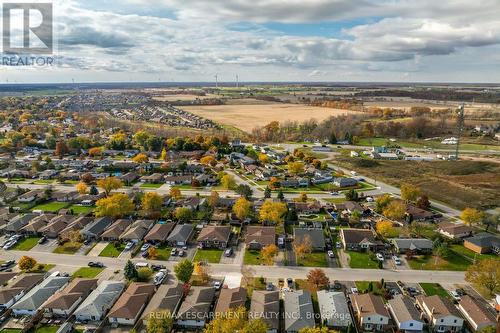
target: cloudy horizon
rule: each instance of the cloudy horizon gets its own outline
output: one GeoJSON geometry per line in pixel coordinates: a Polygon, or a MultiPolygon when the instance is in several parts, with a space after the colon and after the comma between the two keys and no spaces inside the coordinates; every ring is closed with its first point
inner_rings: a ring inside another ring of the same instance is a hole
{"type": "Polygon", "coordinates": [[[216,74],[221,82],[234,82],[237,74],[241,82],[308,82],[467,82],[500,83],[500,2],[495,0],[470,1],[462,0],[433,1],[385,0],[308,0],[253,0],[212,1],[178,0],[124,0],[118,5],[112,0],[55,0],[54,4],[59,66],[52,68],[20,67],[0,66],[0,83],[67,82],[122,82],[126,81],[149,82],[213,82],[216,74]]]}

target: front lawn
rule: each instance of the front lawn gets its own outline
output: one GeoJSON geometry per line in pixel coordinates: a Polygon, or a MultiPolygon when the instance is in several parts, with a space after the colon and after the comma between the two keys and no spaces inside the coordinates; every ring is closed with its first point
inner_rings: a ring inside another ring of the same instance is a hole
{"type": "Polygon", "coordinates": [[[411,268],[417,270],[433,270],[456,271],[465,271],[471,263],[470,261],[450,250],[450,254],[445,259],[439,258],[434,257],[436,256],[431,255],[417,256],[411,260],[407,260],[411,268]]]}
{"type": "Polygon", "coordinates": [[[223,252],[223,250],[213,249],[198,249],[195,255],[193,260],[194,262],[199,261],[205,261],[209,263],[219,263],[223,252]]]}
{"type": "Polygon", "coordinates": [[[93,211],[95,208],[95,206],[86,206],[74,204],[67,208],[71,210],[72,210],[73,214],[77,215],[80,214],[86,214],[93,211]]]}
{"type": "Polygon", "coordinates": [[[125,244],[121,243],[117,243],[116,246],[114,242],[111,242],[103,249],[99,255],[101,257],[110,257],[115,258],[119,256],[124,250],[125,248],[125,244]]]}
{"type": "Polygon", "coordinates": [[[156,246],[157,253],[156,260],[168,260],[170,257],[172,248],[171,247],[163,246],[158,246],[157,248],[156,246]]]}
{"type": "Polygon", "coordinates": [[[265,263],[264,262],[261,257],[260,252],[261,251],[254,250],[250,250],[246,249],[244,255],[244,264],[247,265],[262,265],[265,263]]]}
{"type": "Polygon", "coordinates": [[[36,333],[54,333],[58,331],[59,330],[59,326],[48,326],[44,325],[39,327],[38,327],[33,331],[36,333]]]}
{"type": "Polygon", "coordinates": [[[352,268],[374,269],[378,269],[378,261],[374,260],[371,259],[369,253],[363,252],[350,251],[346,251],[350,258],[349,262],[349,266],[352,268]]]}
{"type": "Polygon", "coordinates": [[[452,251],[458,254],[470,259],[472,262],[475,259],[481,260],[486,259],[497,259],[498,257],[497,255],[493,254],[480,254],[476,253],[460,244],[451,244],[450,247],[452,251]]]}
{"type": "Polygon", "coordinates": [[[322,252],[312,252],[314,253],[306,254],[304,258],[302,259],[297,258],[297,263],[299,266],[312,267],[328,267],[328,265],[326,257],[326,253],[322,252]]]}
{"type": "Polygon", "coordinates": [[[384,295],[384,291],[379,281],[357,281],[355,282],[357,290],[361,293],[372,292],[376,295],[384,295]],[[371,284],[371,289],[370,287],[371,284]]]}
{"type": "Polygon", "coordinates": [[[21,240],[12,248],[13,250],[24,251],[28,251],[30,250],[37,245],[41,237],[28,237],[21,240]]]}
{"type": "Polygon", "coordinates": [[[72,275],[73,278],[94,278],[101,273],[104,269],[105,268],[93,267],[82,267],[75,271],[72,275]]]}
{"type": "Polygon", "coordinates": [[[67,242],[62,245],[60,245],[55,249],[54,249],[53,253],[62,254],[74,254],[81,248],[82,244],[83,243],[77,242],[67,242]]]}
{"type": "Polygon", "coordinates": [[[443,297],[448,298],[451,296],[449,294],[440,284],[436,283],[419,283],[422,288],[427,296],[429,296],[438,295],[443,297]]]}
{"type": "Polygon", "coordinates": [[[154,183],[142,183],[140,186],[141,188],[156,189],[160,188],[163,184],[162,183],[158,184],[154,183]]]}
{"type": "Polygon", "coordinates": [[[34,210],[42,210],[40,211],[55,213],[64,208],[68,206],[68,203],[60,202],[48,202],[50,203],[39,204],[32,208],[32,212],[34,210]]]}

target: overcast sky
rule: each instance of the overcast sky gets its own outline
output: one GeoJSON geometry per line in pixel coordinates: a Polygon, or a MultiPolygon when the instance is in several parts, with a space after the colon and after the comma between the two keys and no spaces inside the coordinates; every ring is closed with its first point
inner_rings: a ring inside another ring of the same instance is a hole
{"type": "Polygon", "coordinates": [[[0,82],[66,82],[123,81],[213,81],[217,72],[220,81],[234,81],[237,74],[241,81],[361,81],[436,82],[500,82],[500,0],[231,0],[55,0],[55,26],[58,42],[59,66],[52,68],[25,68],[0,66],[0,82]]]}

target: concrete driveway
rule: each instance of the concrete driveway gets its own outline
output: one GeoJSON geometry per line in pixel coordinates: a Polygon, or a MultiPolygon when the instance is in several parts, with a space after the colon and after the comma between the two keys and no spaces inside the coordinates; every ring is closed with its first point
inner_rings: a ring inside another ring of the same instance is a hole
{"type": "Polygon", "coordinates": [[[98,242],[87,255],[88,256],[93,257],[97,257],[102,251],[109,243],[110,242],[104,242],[100,241],[102,242],[98,242]]]}

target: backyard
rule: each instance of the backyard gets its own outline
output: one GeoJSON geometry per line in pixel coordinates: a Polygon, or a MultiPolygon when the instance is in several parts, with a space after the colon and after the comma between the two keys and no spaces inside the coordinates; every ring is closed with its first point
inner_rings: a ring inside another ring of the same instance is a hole
{"type": "Polygon", "coordinates": [[[46,203],[37,205],[32,208],[32,211],[36,210],[40,210],[44,212],[48,212],[55,213],[64,208],[68,206],[68,203],[60,202],[50,202],[46,203]]]}
{"type": "Polygon", "coordinates": [[[82,214],[84,214],[92,212],[95,208],[94,206],[86,206],[74,204],[67,208],[71,210],[72,210],[73,214],[77,215],[82,214]]]}

